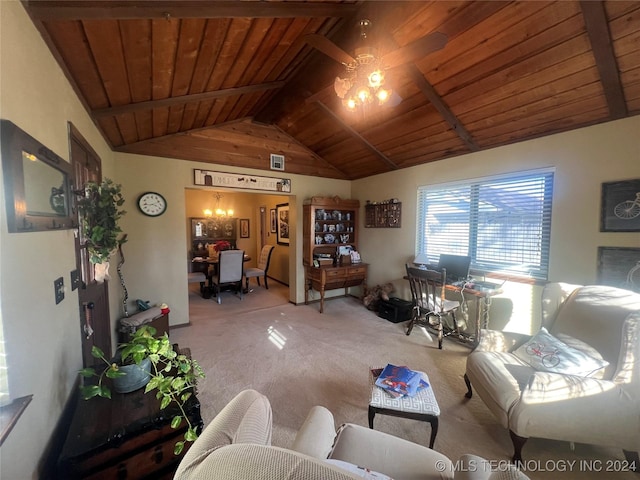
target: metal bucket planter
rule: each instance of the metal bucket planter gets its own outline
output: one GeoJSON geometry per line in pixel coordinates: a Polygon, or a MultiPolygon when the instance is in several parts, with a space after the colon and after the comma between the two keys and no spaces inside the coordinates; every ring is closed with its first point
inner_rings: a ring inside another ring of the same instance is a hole
{"type": "Polygon", "coordinates": [[[113,379],[113,386],[115,391],[119,393],[130,393],[143,387],[150,381],[150,376],[151,362],[149,358],[145,358],[139,364],[125,365],[119,366],[119,370],[127,374],[113,379]]]}

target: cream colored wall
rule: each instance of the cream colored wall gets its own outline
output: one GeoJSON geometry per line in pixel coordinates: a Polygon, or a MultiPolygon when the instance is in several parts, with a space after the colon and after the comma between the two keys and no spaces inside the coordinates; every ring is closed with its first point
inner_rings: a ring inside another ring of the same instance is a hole
{"type": "MultiPolygon", "coordinates": [[[[130,295],[154,303],[165,302],[171,307],[170,325],[188,324],[188,288],[185,256],[188,249],[188,241],[185,232],[186,213],[185,188],[193,188],[193,168],[214,169],[211,164],[120,153],[116,155],[116,180],[123,185],[122,191],[126,200],[125,207],[129,213],[122,220],[123,231],[127,232],[129,240],[125,247],[126,262],[122,268],[130,295]],[[146,217],[137,210],[135,202],[139,195],[147,190],[161,193],[168,202],[167,212],[158,218],[146,217]]],[[[274,265],[278,265],[280,254],[288,257],[290,300],[295,303],[304,302],[302,255],[302,229],[298,227],[302,219],[302,207],[304,199],[317,195],[339,195],[349,199],[351,182],[285,173],[284,177],[292,179],[292,191],[290,195],[281,195],[290,205],[290,219],[292,232],[296,232],[288,247],[278,246],[274,265]]],[[[215,165],[215,170],[220,171],[267,176],[279,176],[268,172],[215,165]]],[[[238,193],[251,193],[250,190],[233,189],[238,193]]]]}
{"type": "MultiPolygon", "coordinates": [[[[0,297],[2,325],[5,334],[11,397],[33,394],[33,399],[0,450],[0,477],[15,480],[37,478],[36,468],[74,383],[81,365],[80,324],[77,292],[70,289],[70,272],[75,269],[74,234],[73,230],[8,234],[3,193],[0,200],[0,297]],[[57,306],[54,301],[53,280],[62,276],[65,283],[65,299],[57,306]]],[[[10,120],[64,159],[69,159],[67,122],[72,121],[102,158],[105,174],[113,175],[113,156],[80,103],[19,2],[15,1],[0,1],[0,117],[10,120]]]]}
{"type": "MultiPolygon", "coordinates": [[[[298,303],[304,301],[301,224],[303,199],[317,195],[376,200],[395,197],[403,201],[403,227],[399,229],[361,229],[360,251],[370,264],[370,284],[392,279],[400,286],[404,262],[413,256],[415,236],[415,189],[421,185],[540,167],[556,166],[550,279],[592,283],[596,275],[596,246],[640,246],[637,233],[598,233],[600,186],[601,182],[640,177],[640,156],[638,139],[640,116],[606,124],[352,182],[284,174],[292,180],[292,194],[285,197],[291,204],[291,222],[294,233],[290,247],[277,247],[288,258],[291,301],[298,303]]],[[[188,322],[188,310],[185,254],[187,250],[185,188],[193,188],[193,167],[269,176],[266,171],[250,171],[193,162],[112,153],[84,110],[18,0],[0,2],[0,116],[14,122],[63,158],[68,158],[67,120],[74,123],[103,160],[103,174],[122,184],[128,213],[123,220],[123,228],[129,235],[123,269],[130,297],[170,303],[172,325],[188,322]],[[151,190],[161,192],[169,201],[168,213],[158,218],[145,217],[136,210],[135,202],[140,193],[151,190]]],[[[14,396],[34,394],[33,400],[0,450],[0,477],[20,480],[38,477],[36,470],[81,365],[78,296],[68,288],[69,272],[75,268],[72,231],[8,234],[5,218],[4,195],[0,195],[0,303],[9,364],[10,385],[14,396]],[[67,286],[65,301],[55,306],[52,282],[62,275],[67,286]]],[[[537,293],[518,284],[509,287],[508,297],[519,298],[520,314],[507,318],[509,329],[531,329],[531,313],[526,309],[535,305],[537,293]]],[[[114,326],[120,312],[121,290],[116,278],[109,286],[112,321],[114,326]]],[[[261,201],[271,209],[267,194],[261,201]]]]}
{"type": "MultiPolygon", "coordinates": [[[[597,271],[597,246],[640,247],[640,233],[599,233],[601,183],[610,181],[640,178],[640,115],[630,118],[449,159],[354,181],[352,187],[352,197],[358,199],[364,204],[366,200],[377,201],[397,197],[402,203],[402,229],[362,229],[360,248],[363,260],[371,262],[369,277],[371,284],[392,281],[403,298],[410,298],[403,276],[405,262],[415,255],[417,187],[541,168],[555,168],[549,280],[581,284],[595,283],[597,271]]],[[[538,329],[540,288],[509,282],[505,287],[505,294],[495,299],[493,305],[492,325],[525,332],[538,329]]]]}
{"type": "Polygon", "coordinates": [[[186,211],[185,228],[187,243],[187,250],[185,258],[190,257],[191,221],[192,217],[202,218],[204,209],[209,209],[213,211],[217,208],[217,202],[214,196],[214,192],[219,192],[222,196],[220,200],[220,208],[225,210],[233,209],[235,219],[249,219],[249,238],[240,238],[240,232],[237,233],[237,248],[244,250],[246,254],[251,257],[251,261],[245,263],[245,267],[256,267],[260,249],[260,208],[265,207],[267,219],[266,232],[266,243],[275,246],[271,259],[269,271],[269,277],[273,278],[284,284],[289,285],[289,247],[276,244],[276,234],[270,232],[269,213],[270,209],[275,209],[277,204],[288,203],[288,197],[281,195],[272,195],[257,193],[223,191],[209,187],[185,188],[185,207],[186,211]]]}

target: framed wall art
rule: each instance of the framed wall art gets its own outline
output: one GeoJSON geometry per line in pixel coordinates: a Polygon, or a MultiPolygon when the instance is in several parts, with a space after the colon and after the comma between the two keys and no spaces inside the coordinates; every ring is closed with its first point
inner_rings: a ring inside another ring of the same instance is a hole
{"type": "Polygon", "coordinates": [[[198,169],[194,169],[194,185],[235,188],[281,192],[286,193],[291,193],[291,180],[287,178],[278,178],[252,175],[213,171],[198,169]]]}
{"type": "Polygon", "coordinates": [[[601,220],[600,231],[619,232],[636,232],[640,231],[640,179],[633,180],[602,183],[601,208],[601,220]]]}
{"type": "Polygon", "coordinates": [[[276,216],[277,238],[277,243],[281,245],[290,245],[290,234],[289,227],[290,229],[289,218],[289,203],[285,204],[280,204],[276,206],[276,216]]]}
{"type": "Polygon", "coordinates": [[[270,212],[270,229],[271,233],[276,233],[277,229],[276,214],[276,209],[271,209],[270,212]]]}
{"type": "Polygon", "coordinates": [[[250,223],[249,219],[240,219],[240,238],[249,238],[250,236],[250,223]]]}
{"type": "Polygon", "coordinates": [[[630,290],[640,292],[640,248],[624,247],[598,247],[598,276],[597,280],[598,284],[613,286],[630,290]]]}

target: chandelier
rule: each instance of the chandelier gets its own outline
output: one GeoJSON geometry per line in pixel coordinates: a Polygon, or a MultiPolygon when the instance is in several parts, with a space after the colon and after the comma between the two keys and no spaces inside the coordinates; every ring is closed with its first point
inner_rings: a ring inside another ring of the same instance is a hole
{"type": "Polygon", "coordinates": [[[205,209],[203,213],[207,218],[211,218],[215,215],[216,219],[221,219],[229,217],[233,217],[234,212],[233,209],[224,210],[220,208],[220,200],[222,196],[218,191],[213,195],[216,200],[216,208],[215,212],[210,209],[205,209]]]}
{"type": "MultiPolygon", "coordinates": [[[[356,49],[355,54],[355,62],[346,65],[346,74],[344,78],[336,77],[334,84],[334,89],[338,97],[342,99],[343,105],[350,111],[354,111],[360,106],[364,106],[375,102],[379,105],[384,104],[390,98],[392,91],[383,87],[385,80],[385,72],[386,68],[376,48],[365,45],[356,49]]],[[[361,32],[360,37],[364,44],[367,38],[367,30],[371,24],[369,20],[364,19],[360,21],[361,32]]]]}

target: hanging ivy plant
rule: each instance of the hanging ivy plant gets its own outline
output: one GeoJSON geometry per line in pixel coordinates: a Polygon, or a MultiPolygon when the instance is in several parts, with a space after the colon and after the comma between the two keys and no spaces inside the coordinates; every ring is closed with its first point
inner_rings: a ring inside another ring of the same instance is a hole
{"type": "Polygon", "coordinates": [[[121,193],[121,184],[115,184],[111,179],[104,179],[101,184],[90,182],[85,186],[84,195],[77,202],[81,220],[82,229],[86,238],[86,243],[90,262],[94,264],[100,264],[108,261],[110,257],[119,246],[126,241],[126,236],[121,236],[122,231],[118,224],[119,220],[127,212],[119,208],[124,204],[124,199],[121,193]]]}

